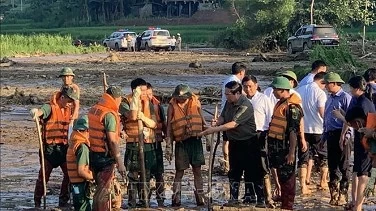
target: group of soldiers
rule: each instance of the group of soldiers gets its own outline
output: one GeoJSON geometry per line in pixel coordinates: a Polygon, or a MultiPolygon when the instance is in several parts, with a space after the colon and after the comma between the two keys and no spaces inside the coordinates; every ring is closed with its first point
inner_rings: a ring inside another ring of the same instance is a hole
{"type": "Polygon", "coordinates": [[[345,205],[348,210],[360,210],[364,199],[364,190],[371,172],[372,162],[369,152],[373,145],[365,145],[363,139],[375,140],[376,133],[375,128],[367,128],[369,113],[375,113],[376,89],[376,69],[369,69],[364,76],[354,76],[349,82],[352,97],[341,88],[344,82],[338,74],[333,72],[326,73],[326,63],[316,60],[312,65],[312,71],[299,83],[294,72],[286,71],[275,77],[269,87],[262,93],[255,76],[246,74],[247,68],[243,63],[237,62],[232,65],[232,74],[223,84],[223,100],[220,115],[214,116],[211,123],[206,123],[198,96],[193,93],[187,85],[181,84],[176,87],[169,102],[166,115],[160,102],[153,94],[153,86],[139,77],[131,82],[131,94],[124,96],[120,87],[112,86],[107,88],[99,101],[89,109],[88,114],[78,117],[80,88],[72,81],[75,76],[71,68],[63,68],[60,73],[63,83],[61,89],[52,96],[50,102],[37,109],[33,108],[30,112],[34,120],[42,122],[44,163],[41,167],[35,189],[34,198],[35,206],[40,207],[43,194],[43,167],[47,183],[52,169],[61,166],[64,176],[59,197],[59,206],[67,206],[71,191],[75,210],[108,210],[122,207],[122,190],[115,175],[116,168],[122,178],[128,182],[127,193],[128,197],[127,208],[148,207],[151,195],[150,188],[150,181],[153,176],[156,181],[156,199],[160,207],[165,206],[164,171],[164,158],[171,162],[174,151],[175,163],[175,175],[173,184],[172,207],[181,207],[182,178],[185,170],[191,167],[194,177],[194,193],[197,206],[205,205],[208,201],[204,189],[201,166],[205,164],[202,137],[223,131],[223,149],[230,189],[230,198],[227,205],[239,204],[240,183],[244,174],[245,192],[243,203],[255,203],[259,207],[275,207],[275,201],[280,201],[283,209],[293,210],[295,194],[295,174],[296,164],[299,169],[300,188],[303,195],[310,195],[311,171],[317,159],[320,166],[321,178],[318,187],[331,193],[331,205],[345,205]],[[350,151],[350,137],[354,137],[354,164],[352,184],[352,202],[348,200],[348,190],[350,178],[349,159],[350,151]],[[124,157],[120,152],[121,139],[125,139],[126,143],[124,157]],[[270,177],[274,179],[275,189],[272,195],[270,177]],[[164,153],[162,149],[162,141],[165,143],[164,153]]]}

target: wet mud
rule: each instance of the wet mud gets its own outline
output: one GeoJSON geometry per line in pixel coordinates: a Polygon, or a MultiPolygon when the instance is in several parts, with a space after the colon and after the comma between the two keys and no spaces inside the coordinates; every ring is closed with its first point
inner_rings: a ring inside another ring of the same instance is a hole
{"type": "MultiPolygon", "coordinates": [[[[82,105],[81,114],[97,101],[103,91],[102,74],[106,72],[108,84],[121,86],[125,93],[130,93],[130,81],[137,77],[142,77],[153,85],[160,96],[169,96],[177,84],[186,83],[197,93],[210,90],[214,93],[212,97],[217,99],[221,96],[216,90],[220,89],[222,82],[230,72],[231,64],[237,61],[245,62],[249,68],[248,74],[253,74],[257,76],[262,89],[266,88],[277,71],[284,70],[297,64],[306,65],[309,61],[289,62],[252,62],[253,56],[240,53],[235,54],[231,53],[206,50],[192,52],[172,53],[163,52],[159,53],[113,53],[57,56],[11,58],[16,63],[9,67],[2,67],[0,82],[1,87],[0,98],[1,102],[0,109],[0,131],[1,135],[0,144],[1,161],[0,210],[21,210],[30,209],[34,206],[33,193],[39,169],[39,161],[38,152],[39,148],[36,127],[29,114],[29,109],[40,105],[47,101],[51,93],[59,89],[62,81],[57,77],[61,67],[67,66],[73,68],[76,74],[75,81],[81,88],[82,105]],[[197,62],[201,64],[202,68],[189,68],[190,62],[197,62]]],[[[244,207],[222,207],[229,197],[228,177],[215,174],[213,178],[213,210],[268,210],[256,208],[252,205],[244,207]]],[[[311,197],[301,197],[298,189],[295,205],[296,210],[343,210],[343,208],[329,206],[329,192],[317,191],[315,185],[311,187],[314,193],[311,197]]],[[[177,210],[206,210],[206,207],[196,207],[193,191],[193,173],[188,169],[183,179],[182,208],[177,210]]],[[[60,169],[55,169],[52,173],[47,189],[47,205],[50,210],[61,210],[57,207],[62,174],[60,169]]],[[[172,183],[174,175],[174,163],[165,162],[166,199],[165,203],[166,207],[158,210],[173,210],[171,206],[172,183]]],[[[202,167],[205,187],[207,187],[207,181],[208,165],[202,167]]],[[[214,105],[209,102],[203,107],[210,111],[214,111],[214,105]]],[[[216,159],[223,158],[220,145],[217,150],[216,159]]],[[[156,211],[157,203],[153,194],[151,204],[156,211]]],[[[208,164],[209,153],[205,152],[206,164],[208,164]]],[[[318,182],[318,174],[314,172],[313,178],[318,182]]],[[[211,116],[207,113],[206,119],[210,120],[211,116]]],[[[122,203],[126,204],[126,194],[122,203]]],[[[124,153],[124,143],[121,148],[124,153]]],[[[214,164],[218,168],[219,162],[214,164]]]]}

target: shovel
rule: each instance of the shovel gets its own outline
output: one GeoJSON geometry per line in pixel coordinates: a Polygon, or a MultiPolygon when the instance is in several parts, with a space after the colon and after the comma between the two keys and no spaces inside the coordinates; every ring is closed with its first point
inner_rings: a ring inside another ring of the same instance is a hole
{"type": "Polygon", "coordinates": [[[39,142],[40,153],[41,165],[42,172],[43,186],[43,209],[46,209],[46,191],[47,193],[46,186],[45,169],[44,156],[43,143],[42,138],[40,125],[38,116],[37,118],[33,119],[35,120],[38,134],[39,142]]]}

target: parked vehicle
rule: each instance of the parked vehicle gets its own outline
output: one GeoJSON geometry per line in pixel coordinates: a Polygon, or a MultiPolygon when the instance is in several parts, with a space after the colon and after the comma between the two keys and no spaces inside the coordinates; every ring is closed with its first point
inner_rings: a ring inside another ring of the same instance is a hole
{"type": "Polygon", "coordinates": [[[152,50],[159,51],[160,49],[169,50],[171,46],[171,39],[169,31],[167,30],[162,29],[158,28],[149,28],[149,29],[143,32],[139,38],[141,41],[139,50],[148,50],[146,51],[152,50]]]}
{"type": "Polygon", "coordinates": [[[329,25],[318,25],[312,24],[314,25],[306,25],[302,26],[296,31],[294,35],[288,38],[287,43],[288,53],[293,54],[296,52],[303,51],[311,49],[314,45],[333,46],[339,46],[339,37],[336,31],[333,26],[329,25]]]}
{"type": "Polygon", "coordinates": [[[107,38],[103,41],[103,45],[106,47],[108,47],[117,51],[122,50],[129,50],[128,48],[130,47],[132,51],[134,50],[137,34],[134,32],[133,32],[126,30],[121,30],[114,32],[107,38]],[[128,46],[127,41],[126,39],[129,34],[132,38],[131,46],[128,46]]]}

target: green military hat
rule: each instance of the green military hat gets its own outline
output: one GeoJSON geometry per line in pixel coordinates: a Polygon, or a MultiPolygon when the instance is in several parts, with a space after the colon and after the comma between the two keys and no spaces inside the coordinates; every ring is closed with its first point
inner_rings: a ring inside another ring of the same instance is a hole
{"type": "Polygon", "coordinates": [[[89,116],[85,115],[76,120],[74,122],[73,130],[87,130],[89,128],[88,117],[89,116]]]}
{"type": "Polygon", "coordinates": [[[328,83],[336,82],[337,83],[343,83],[343,84],[345,83],[341,78],[339,74],[334,72],[331,72],[327,73],[324,77],[324,81],[328,83]]]}
{"type": "Polygon", "coordinates": [[[295,84],[294,86],[295,88],[298,84],[297,76],[296,75],[293,71],[289,70],[283,72],[279,75],[282,76],[288,77],[292,79],[293,79],[295,84]]]}
{"type": "Polygon", "coordinates": [[[72,69],[68,67],[64,67],[60,72],[60,73],[59,77],[66,76],[75,76],[75,74],[74,74],[72,69]]]}
{"type": "Polygon", "coordinates": [[[119,87],[115,86],[110,86],[106,91],[106,93],[110,95],[114,98],[117,98],[122,96],[122,91],[119,87]]]}
{"type": "Polygon", "coordinates": [[[173,98],[177,98],[184,99],[190,98],[193,94],[190,89],[188,85],[182,84],[181,84],[177,86],[174,91],[172,95],[173,98]]]}
{"type": "Polygon", "coordinates": [[[64,86],[61,91],[61,94],[64,95],[73,100],[79,100],[78,94],[77,93],[72,87],[68,86],[64,86]]]}
{"type": "Polygon", "coordinates": [[[275,78],[274,79],[270,85],[270,87],[273,87],[275,89],[284,89],[288,90],[292,89],[291,85],[289,81],[286,77],[280,76],[279,76],[275,78]]]}

